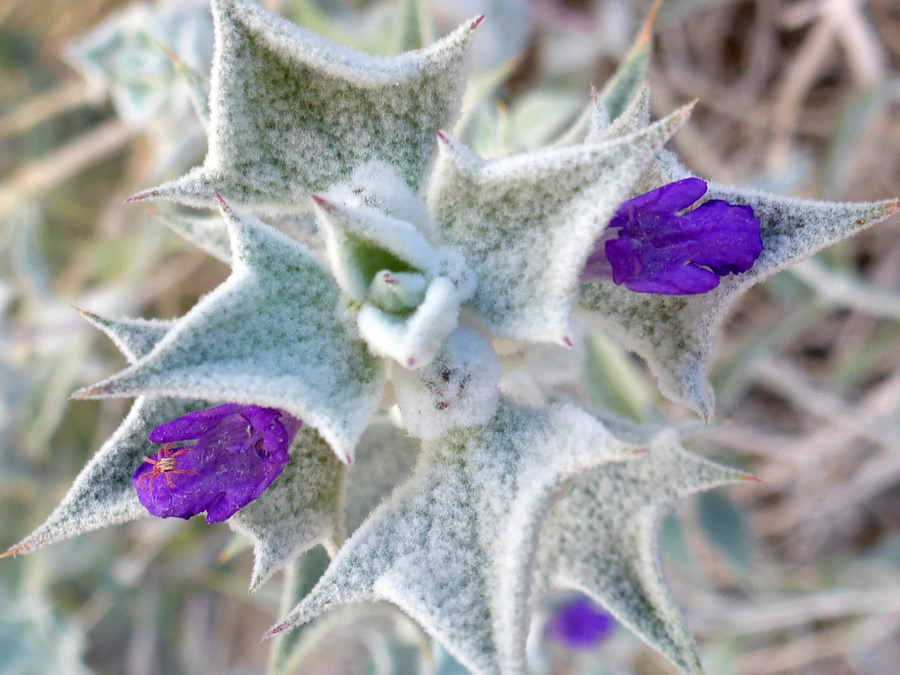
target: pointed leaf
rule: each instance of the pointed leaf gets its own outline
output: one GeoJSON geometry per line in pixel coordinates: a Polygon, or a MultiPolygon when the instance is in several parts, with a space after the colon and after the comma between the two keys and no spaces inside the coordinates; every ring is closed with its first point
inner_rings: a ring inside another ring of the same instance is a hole
{"type": "Polygon", "coordinates": [[[317,544],[343,538],[342,499],[347,466],[337,460],[327,443],[311,428],[304,428],[297,434],[290,452],[291,459],[282,473],[263,494],[260,498],[243,508],[227,521],[233,530],[248,538],[253,545],[255,558],[250,589],[255,591],[286,564],[317,544]]]}
{"type": "Polygon", "coordinates": [[[305,208],[305,197],[347,179],[355,168],[375,158],[394,166],[413,190],[417,190],[430,161],[435,131],[451,123],[458,113],[463,87],[463,59],[471,33],[479,21],[471,21],[428,48],[388,58],[368,56],[326,40],[273,15],[248,0],[214,0],[213,9],[217,37],[211,86],[209,151],[205,163],[181,178],[140,194],[142,198],[163,197],[198,206],[214,205],[216,189],[233,201],[278,210],[305,208]]]}
{"type": "MultiPolygon", "coordinates": [[[[658,540],[663,519],[679,498],[707,489],[748,480],[745,474],[710,462],[682,449],[675,431],[665,430],[653,435],[649,442],[650,454],[636,461],[599,467],[576,479],[571,490],[552,510],[542,531],[537,578],[540,586],[573,589],[587,594],[607,608],[617,619],[676,665],[682,673],[697,674],[702,672],[695,647],[671,598],[662,573],[658,540]]],[[[651,437],[645,432],[631,432],[632,440],[651,437]]]]}
{"type": "Polygon", "coordinates": [[[5,555],[16,555],[31,552],[50,544],[109,526],[125,523],[149,515],[139,501],[132,482],[132,475],[143,462],[145,456],[151,455],[159,448],[148,441],[151,430],[162,424],[190,412],[207,407],[204,401],[154,397],[139,397],[119,427],[82,470],[60,504],[40,527],[8,551],[5,555]]]}
{"type": "MultiPolygon", "coordinates": [[[[280,606],[280,612],[285,613],[307,595],[324,572],[330,561],[327,553],[321,546],[312,549],[301,558],[288,565],[285,570],[280,606]]],[[[269,653],[268,663],[266,672],[275,675],[289,675],[298,669],[290,667],[292,658],[305,631],[299,630],[278,637],[273,643],[269,653]]]]}
{"type": "MultiPolygon", "coordinates": [[[[689,406],[707,419],[714,413],[714,397],[706,374],[718,340],[718,334],[731,306],[744,291],[775,273],[900,211],[900,202],[890,201],[871,203],[833,203],[791,198],[709,182],[709,198],[753,206],[756,217],[760,219],[764,250],[752,268],[746,273],[724,277],[718,287],[705,294],[689,296],[665,296],[632,292],[609,281],[592,282],[581,285],[581,305],[595,311],[599,324],[644,358],[659,381],[660,391],[669,398],[689,406]]],[[[663,152],[641,187],[651,189],[690,175],[670,153],[663,152]]]]}
{"type": "Polygon", "coordinates": [[[354,445],[381,400],[383,383],[379,365],[339,317],[340,292],[332,277],[306,249],[270,227],[224,207],[234,253],[233,270],[229,279],[197,304],[151,352],[121,373],[75,395],[84,398],[142,395],[192,396],[211,401],[253,404],[280,408],[316,428],[343,461],[351,462],[354,445]]]}
{"type": "Polygon", "coordinates": [[[501,337],[566,344],[570,336],[569,318],[580,271],[592,247],[621,202],[625,201],[646,166],[688,115],[690,108],[685,108],[644,130],[614,142],[567,147],[485,162],[444,135],[429,192],[429,198],[438,240],[464,253],[479,282],[470,304],[488,328],[501,337]]]}
{"type": "Polygon", "coordinates": [[[612,123],[603,124],[603,114],[605,110],[605,106],[602,100],[598,98],[595,102],[597,112],[592,121],[586,137],[585,142],[590,143],[608,141],[628,135],[648,126],[650,119],[650,99],[649,82],[645,80],[644,85],[612,123]]]}
{"type": "MultiPolygon", "coordinates": [[[[291,460],[282,473],[260,498],[240,511],[227,521],[232,528],[249,538],[254,548],[255,562],[251,586],[254,590],[291,559],[328,538],[339,539],[344,535],[341,514],[345,469],[325,442],[311,428],[300,430],[290,450],[291,460]]],[[[148,516],[147,510],[139,503],[131,477],[147,456],[159,449],[147,439],[156,427],[188,413],[210,407],[210,402],[156,397],[140,397],[115,433],[84,468],[62,502],[42,526],[9,551],[7,555],[31,552],[48,544],[98,529],[148,516]]],[[[150,351],[174,322],[156,322],[133,319],[111,320],[83,312],[87,319],[108,334],[132,362],[150,351]]]]}
{"type": "Polygon", "coordinates": [[[599,93],[598,98],[604,105],[611,121],[615,122],[640,94],[649,75],[649,70],[652,53],[653,36],[656,18],[664,0],[656,0],[644,21],[632,46],[612,77],[605,84],[599,93]]]}
{"type": "MultiPolygon", "coordinates": [[[[653,37],[656,19],[663,0],[656,0],[644,21],[629,51],[621,62],[612,76],[604,85],[600,92],[595,92],[592,102],[566,131],[554,143],[558,146],[582,142],[587,137],[609,127],[611,123],[619,121],[620,117],[633,115],[635,103],[640,97],[648,79],[652,55],[653,37]]],[[[612,133],[606,139],[616,137],[612,133]]]]}
{"type": "Polygon", "coordinates": [[[304,622],[334,607],[375,599],[390,600],[416,620],[476,675],[523,672],[533,560],[540,523],[555,496],[571,478],[588,468],[634,456],[629,447],[613,438],[600,423],[573,405],[556,405],[537,411],[503,403],[494,419],[485,426],[451,432],[439,441],[424,446],[424,455],[411,478],[356,531],[335,559],[317,586],[272,634],[304,622]]]}
{"type": "Polygon", "coordinates": [[[227,224],[219,217],[204,217],[188,216],[181,214],[161,214],[157,216],[164,224],[181,237],[223,262],[230,263],[232,256],[229,242],[227,224]]]}
{"type": "MultiPolygon", "coordinates": [[[[420,442],[408,435],[405,430],[387,419],[380,419],[372,423],[363,435],[357,448],[354,464],[348,475],[345,512],[347,532],[353,534],[377,506],[391,495],[392,491],[405,480],[412,471],[419,454],[420,442]]],[[[285,613],[294,607],[285,608],[285,613]]]]}
{"type": "Polygon", "coordinates": [[[177,323],[173,321],[153,320],[134,318],[109,319],[83,310],[78,310],[89,322],[108,336],[127,359],[129,363],[133,363],[150,352],[155,346],[172,328],[177,323]]]}
{"type": "MultiPolygon", "coordinates": [[[[42,525],[4,555],[15,555],[31,552],[49,544],[109,526],[124,523],[148,515],[137,499],[131,478],[134,472],[154,447],[148,440],[149,434],[156,426],[204,406],[202,402],[150,397],[143,397],[138,399],[120,426],[83,469],[60,504],[42,525]]],[[[79,310],[86,319],[109,336],[131,363],[150,351],[168,330],[172,322],[156,322],[137,319],[109,319],[79,310]]]]}

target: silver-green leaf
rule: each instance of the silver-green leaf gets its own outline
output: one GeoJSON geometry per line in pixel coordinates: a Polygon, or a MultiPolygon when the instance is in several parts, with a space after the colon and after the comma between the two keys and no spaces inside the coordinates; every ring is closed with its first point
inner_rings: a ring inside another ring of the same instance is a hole
{"type": "Polygon", "coordinates": [[[320,261],[301,245],[266,225],[244,217],[225,206],[222,215],[227,220],[234,254],[231,277],[186,314],[153,350],[123,372],[76,394],[79,399],[147,395],[198,398],[211,401],[255,404],[283,409],[317,429],[344,462],[352,462],[353,448],[382,398],[383,378],[380,365],[341,317],[339,287],[320,261]]]}
{"type": "Polygon", "coordinates": [[[324,543],[334,550],[333,543],[343,540],[343,494],[347,467],[335,457],[328,445],[313,429],[305,428],[298,433],[290,450],[290,461],[279,476],[260,498],[241,509],[227,521],[231,528],[251,541],[254,551],[254,565],[250,588],[253,592],[285,565],[317,544],[324,543]]]}
{"type": "Polygon", "coordinates": [[[581,144],[486,162],[443,134],[428,197],[438,241],[462,252],[479,281],[470,305],[485,325],[498,336],[540,342],[571,343],[570,315],[577,291],[579,274],[594,244],[621,203],[626,200],[651,160],[689,115],[689,106],[645,129],[612,142],[581,144]]]}
{"type": "Polygon", "coordinates": [[[135,198],[166,198],[196,206],[214,206],[216,190],[236,203],[280,211],[306,209],[308,196],[346,180],[358,166],[378,159],[394,167],[414,191],[418,188],[430,163],[436,131],[453,122],[459,110],[464,82],[464,58],[472,30],[481,20],[469,21],[442,40],[426,48],[392,57],[371,57],[329,41],[269,13],[249,0],[212,0],[216,37],[210,96],[209,150],[204,164],[179,179],[139,194],[135,198]]]}
{"type": "Polygon", "coordinates": [[[647,456],[635,461],[595,468],[575,480],[570,493],[560,499],[548,517],[541,536],[537,578],[541,589],[553,588],[573,589],[587,594],[607,608],[618,620],[673,663],[684,673],[698,675],[701,669],[695,646],[672,599],[662,573],[659,549],[659,533],[662,521],[678,499],[697,492],[750,479],[746,474],[718,465],[686,451],[680,445],[679,435],[673,430],[651,431],[635,430],[624,434],[621,424],[615,431],[620,436],[651,449],[647,456]]]}
{"type": "Polygon", "coordinates": [[[423,454],[411,478],[395,491],[391,499],[378,508],[347,542],[315,588],[271,634],[282,632],[336,607],[372,600],[387,600],[401,607],[476,675],[525,673],[524,648],[530,614],[529,603],[536,543],[545,514],[567,482],[590,467],[628,459],[636,454],[632,447],[614,438],[599,421],[573,405],[557,404],[541,409],[528,409],[502,402],[496,416],[484,426],[454,431],[423,447],[423,454]]]}
{"type": "MultiPolygon", "coordinates": [[[[318,543],[339,540],[343,537],[342,498],[346,468],[314,430],[307,428],[300,431],[290,450],[291,462],[260,498],[239,511],[227,521],[230,527],[251,540],[255,558],[251,589],[255,590],[285,564],[318,543]]],[[[98,529],[148,516],[147,512],[139,502],[132,481],[133,472],[156,448],[147,440],[153,429],[182,415],[212,406],[208,401],[147,396],[139,398],[119,428],[85,467],[61,503],[44,524],[9,551],[7,555],[27,553],[54,542],[98,529]]],[[[175,322],[151,321],[136,319],[109,319],[82,311],[85,317],[108,335],[132,363],[149,352],[175,322]]]]}
{"type": "MultiPolygon", "coordinates": [[[[155,427],[204,406],[203,402],[159,397],[140,397],[117,430],[103,445],[81,472],[60,504],[41,526],[3,555],[15,555],[28,553],[53,543],[112,525],[125,523],[147,515],[139,500],[130,478],[152,449],[147,437],[155,427]]],[[[110,319],[86,312],[81,312],[89,321],[107,334],[131,363],[148,353],[171,326],[171,322],[153,322],[136,319],[110,319]]]]}
{"type": "MultiPolygon", "coordinates": [[[[582,283],[580,295],[581,305],[596,312],[594,316],[599,324],[644,358],[659,381],[660,391],[670,399],[687,405],[707,419],[714,413],[714,394],[706,376],[710,361],[715,351],[721,327],[734,301],[749,288],[781,270],[900,211],[900,202],[893,200],[870,203],[835,203],[792,198],[709,182],[708,197],[751,206],[760,221],[764,250],[752,268],[746,273],[724,277],[718,287],[705,294],[686,296],[665,296],[632,292],[609,281],[582,283]]],[[[641,192],[691,176],[670,153],[663,151],[643,180],[641,192]]]]}

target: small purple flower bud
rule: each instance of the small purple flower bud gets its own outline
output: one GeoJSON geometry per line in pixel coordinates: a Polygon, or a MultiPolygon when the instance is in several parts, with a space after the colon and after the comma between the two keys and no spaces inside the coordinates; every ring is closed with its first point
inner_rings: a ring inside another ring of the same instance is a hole
{"type": "Polygon", "coordinates": [[[610,278],[616,283],[636,292],[672,295],[687,295],[705,293],[718,286],[721,277],[730,273],[739,274],[749,270],[763,250],[759,220],[755,218],[753,208],[746,205],[733,205],[721,200],[709,200],[698,207],[685,212],[707,192],[707,184],[699,178],[689,178],[660,187],[623,203],[610,223],[606,234],[597,241],[581,275],[582,282],[610,278]]]}
{"type": "Polygon", "coordinates": [[[582,596],[568,602],[559,607],[547,627],[548,634],[560,643],[574,650],[591,650],[608,637],[615,631],[616,621],[589,599],[582,596]]]}
{"type": "Polygon", "coordinates": [[[302,426],[301,421],[280,410],[240,404],[227,404],[189,414],[157,427],[149,436],[151,442],[168,444],[153,457],[146,457],[134,474],[132,480],[141,503],[152,515],[162,518],[175,517],[187,519],[205,511],[207,523],[222,522],[259,497],[282,472],[289,460],[289,450],[295,436],[302,426]],[[173,443],[196,440],[194,444],[172,448],[173,443]]]}

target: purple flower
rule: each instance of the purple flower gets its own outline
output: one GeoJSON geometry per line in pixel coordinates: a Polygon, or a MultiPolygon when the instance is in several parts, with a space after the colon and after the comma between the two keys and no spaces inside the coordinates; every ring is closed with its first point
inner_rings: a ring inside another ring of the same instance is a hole
{"type": "Polygon", "coordinates": [[[559,607],[548,625],[548,633],[559,642],[572,649],[579,650],[592,650],[596,645],[610,636],[615,629],[616,621],[588,598],[581,596],[559,607]]]}
{"type": "Polygon", "coordinates": [[[623,203],[610,223],[606,235],[597,241],[582,273],[582,281],[612,278],[613,282],[636,292],[672,295],[688,295],[708,292],[718,286],[721,277],[730,273],[739,274],[750,269],[763,250],[759,221],[754,216],[753,207],[745,205],[733,205],[721,200],[709,200],[698,207],[680,214],[700,199],[707,191],[707,183],[697,178],[689,178],[660,187],[623,203]]]}
{"type": "Polygon", "coordinates": [[[205,511],[207,523],[223,522],[261,495],[281,473],[289,460],[289,449],[303,422],[279,410],[239,404],[226,404],[188,414],[158,427],[149,436],[150,442],[167,444],[153,457],[146,457],[134,474],[132,480],[141,503],[152,515],[162,518],[175,517],[186,519],[205,511]],[[192,445],[171,447],[180,441],[197,441],[192,445]]]}

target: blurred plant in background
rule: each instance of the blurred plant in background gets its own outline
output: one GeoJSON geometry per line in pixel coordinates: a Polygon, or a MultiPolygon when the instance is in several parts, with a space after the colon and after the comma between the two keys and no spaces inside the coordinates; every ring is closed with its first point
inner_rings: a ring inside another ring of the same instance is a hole
{"type": "MultiPolygon", "coordinates": [[[[708,431],[697,447],[710,456],[738,458],[766,484],[688,500],[663,530],[667,572],[710,673],[894,673],[900,656],[900,249],[895,227],[884,226],[839,245],[750,291],[731,320],[712,375],[724,424],[708,431]]],[[[113,315],[178,316],[226,276],[227,268],[172,237],[146,209],[121,206],[126,196],[196,165],[206,150],[190,74],[205,74],[211,49],[211,22],[202,1],[134,5],[107,1],[30,3],[13,0],[0,9],[0,143],[0,511],[0,537],[11,544],[33,529],[59,500],[76,472],[124,414],[121,400],[65,405],[70,392],[122,364],[118,353],[98,339],[71,306],[113,315]]],[[[900,175],[900,7],[895,0],[667,0],[659,17],[652,73],[654,113],[661,115],[687,99],[701,98],[691,123],[672,142],[690,167],[710,177],[808,197],[872,199],[898,193],[900,175]]],[[[226,529],[148,521],[90,535],[0,566],[0,672],[190,673],[263,672],[268,656],[258,637],[279,613],[278,584],[295,584],[298,595],[328,562],[320,548],[309,553],[290,574],[247,596],[245,585],[251,558],[226,529]]],[[[475,12],[489,17],[477,42],[469,94],[456,133],[483,156],[498,156],[548,143],[566,129],[585,106],[587,85],[603,83],[627,50],[649,4],[616,0],[500,0],[365,2],[270,0],[266,7],[337,41],[387,55],[430,41],[475,12]]],[[[453,673],[463,671],[398,611],[378,605],[340,611],[285,639],[268,664],[269,673],[453,673]]],[[[534,385],[590,395],[595,403],[640,421],[657,421],[678,411],[660,398],[643,365],[602,334],[590,332],[582,349],[531,354],[520,368],[523,397],[534,385]]],[[[570,653],[535,632],[529,654],[538,673],[666,673],[669,667],[625,631],[616,631],[589,653],[570,653]]],[[[202,223],[184,219],[169,225],[202,235],[202,223]]],[[[310,227],[300,221],[281,224],[303,235],[310,227]]],[[[541,609],[550,623],[555,604],[541,609]]]]}

